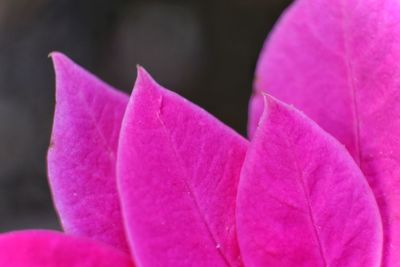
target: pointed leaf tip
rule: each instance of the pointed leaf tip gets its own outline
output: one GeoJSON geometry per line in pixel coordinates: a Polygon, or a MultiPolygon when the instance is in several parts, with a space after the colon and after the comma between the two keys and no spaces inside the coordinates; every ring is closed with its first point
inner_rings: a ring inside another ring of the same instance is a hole
{"type": "Polygon", "coordinates": [[[141,65],[137,64],[136,66],[137,70],[137,81],[139,81],[143,79],[144,77],[142,76],[149,75],[147,72],[141,65]]]}
{"type": "Polygon", "coordinates": [[[134,94],[135,92],[135,91],[148,90],[153,90],[157,91],[161,87],[154,79],[145,68],[140,65],[137,65],[137,77],[134,88],[134,94]]]}
{"type": "Polygon", "coordinates": [[[62,53],[57,51],[52,51],[54,52],[50,52],[48,56],[53,60],[54,65],[58,66],[60,62],[65,61],[71,61],[66,55],[62,53]]]}
{"type": "Polygon", "coordinates": [[[70,234],[85,236],[108,243],[122,249],[127,250],[116,184],[115,167],[115,160],[121,122],[129,98],[103,82],[85,70],[61,53],[55,52],[52,56],[56,73],[56,97],[57,101],[55,113],[51,141],[52,145],[49,149],[48,156],[48,169],[49,179],[56,208],[65,231],[70,234]]]}
{"type": "MultiPolygon", "coordinates": [[[[80,67],[64,54],[60,52],[55,51],[48,54],[51,59],[53,63],[54,69],[56,74],[56,78],[60,78],[64,76],[65,75],[69,75],[66,72],[73,69],[74,68],[78,68],[80,67]]],[[[73,78],[73,75],[72,77],[69,78],[73,78]]]]}
{"type": "Polygon", "coordinates": [[[203,110],[172,92],[161,87],[140,67],[137,81],[126,112],[121,130],[118,154],[118,181],[123,211],[132,252],[140,266],[241,266],[241,262],[236,237],[234,213],[238,178],[247,145],[244,139],[203,110]]]}
{"type": "Polygon", "coordinates": [[[379,212],[371,190],[361,172],[342,145],[297,110],[271,97],[267,97],[269,105],[265,110],[256,133],[248,150],[242,170],[238,191],[237,214],[238,238],[242,256],[245,266],[295,267],[322,266],[358,266],[380,266],[383,234],[379,212]]]}
{"type": "Polygon", "coordinates": [[[253,92],[253,94],[251,97],[252,101],[248,108],[249,118],[248,126],[247,130],[248,134],[248,138],[251,140],[253,137],[259,124],[259,122],[264,110],[264,100],[262,96],[259,92],[253,92]]]}
{"type": "Polygon", "coordinates": [[[252,107],[249,111],[253,116],[250,117],[250,119],[255,118],[257,118],[257,122],[254,123],[256,124],[252,124],[252,127],[248,129],[249,135],[249,139],[252,139],[257,131],[261,121],[264,117],[268,116],[268,111],[271,105],[273,105],[277,102],[281,102],[279,100],[268,94],[264,92],[256,92],[257,95],[253,95],[253,100],[252,107]]]}

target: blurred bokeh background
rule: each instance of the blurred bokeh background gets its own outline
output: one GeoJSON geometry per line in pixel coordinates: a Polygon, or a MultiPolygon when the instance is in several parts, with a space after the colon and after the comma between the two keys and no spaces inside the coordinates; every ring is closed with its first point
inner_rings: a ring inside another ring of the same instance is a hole
{"type": "Polygon", "coordinates": [[[58,50],[63,52],[107,82],[123,91],[130,92],[136,77],[135,64],[140,63],[164,86],[176,91],[204,108],[241,133],[245,134],[248,102],[256,60],[265,38],[282,11],[292,1],[288,0],[133,0],[96,0],[0,0],[0,231],[28,228],[59,228],[47,184],[45,158],[50,135],[54,105],[54,75],[51,63],[47,56],[51,51],[58,50]]]}

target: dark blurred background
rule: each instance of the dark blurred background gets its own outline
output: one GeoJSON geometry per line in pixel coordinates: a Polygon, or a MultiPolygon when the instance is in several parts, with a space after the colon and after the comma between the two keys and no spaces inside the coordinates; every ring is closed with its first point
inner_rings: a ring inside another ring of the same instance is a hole
{"type": "Polygon", "coordinates": [[[135,64],[140,63],[164,86],[177,92],[201,106],[241,133],[245,135],[248,99],[250,95],[253,74],[258,54],[265,38],[281,12],[292,1],[288,0],[172,0],[166,1],[138,0],[134,1],[120,0],[0,0],[0,231],[28,228],[59,228],[53,208],[46,178],[45,158],[50,135],[54,103],[54,75],[51,63],[47,56],[52,51],[57,50],[65,53],[78,63],[88,69],[107,82],[124,91],[130,92],[136,77],[135,64]]]}

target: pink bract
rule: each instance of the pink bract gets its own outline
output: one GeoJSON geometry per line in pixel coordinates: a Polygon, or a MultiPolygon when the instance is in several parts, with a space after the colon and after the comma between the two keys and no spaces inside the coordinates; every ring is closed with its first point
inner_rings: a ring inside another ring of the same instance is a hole
{"type": "Polygon", "coordinates": [[[382,238],[382,227],[378,208],[372,192],[361,172],[343,146],[309,119],[296,110],[270,97],[265,96],[268,103],[251,144],[244,163],[238,193],[237,213],[238,237],[245,266],[295,267],[323,267],[327,266],[338,267],[354,267],[358,266],[379,267],[381,262],[382,238]]]}
{"type": "Polygon", "coordinates": [[[254,95],[251,102],[249,131],[252,136],[262,111],[261,92],[265,91],[288,103],[293,104],[344,144],[362,170],[374,192],[379,206],[384,228],[384,251],[383,266],[400,266],[400,133],[400,63],[400,2],[396,0],[335,1],[323,0],[298,0],[286,11],[266,43],[259,60],[254,83],[254,95]]]}
{"type": "Polygon", "coordinates": [[[143,68],[139,67],[137,80],[122,125],[118,155],[118,181],[123,211],[133,255],[140,266],[242,266],[236,236],[235,209],[237,187],[240,171],[247,147],[247,141],[243,138],[203,110],[157,84],[143,68]]]}
{"type": "Polygon", "coordinates": [[[48,173],[56,208],[65,232],[70,234],[89,237],[113,245],[118,248],[128,251],[122,222],[122,218],[116,184],[115,166],[120,126],[128,100],[127,96],[117,91],[77,65],[65,56],[59,53],[52,53],[56,75],[56,105],[53,129],[48,156],[48,173]]]}
{"type": "Polygon", "coordinates": [[[130,257],[116,249],[93,241],[86,238],[81,238],[68,236],[61,233],[49,231],[39,231],[27,231],[13,232],[0,235],[0,266],[9,267],[117,267],[133,267],[130,257]]]}

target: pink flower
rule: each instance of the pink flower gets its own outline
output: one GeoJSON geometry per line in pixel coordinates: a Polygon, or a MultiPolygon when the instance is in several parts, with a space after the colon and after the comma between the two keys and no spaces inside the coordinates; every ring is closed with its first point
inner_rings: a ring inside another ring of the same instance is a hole
{"type": "Polygon", "coordinates": [[[284,15],[275,29],[261,55],[257,69],[249,121],[250,142],[197,106],[157,84],[143,68],[139,66],[136,83],[130,98],[104,83],[58,52],[52,54],[57,78],[56,107],[52,137],[48,158],[48,172],[54,200],[65,234],[45,231],[28,231],[0,235],[0,266],[22,267],[85,266],[144,266],[187,266],[354,267],[400,266],[399,209],[400,196],[397,189],[400,185],[399,149],[400,119],[398,109],[400,78],[396,57],[400,57],[400,4],[394,0],[337,1],[317,0],[297,0],[284,15]],[[274,97],[295,105],[287,105],[274,97]]]}

